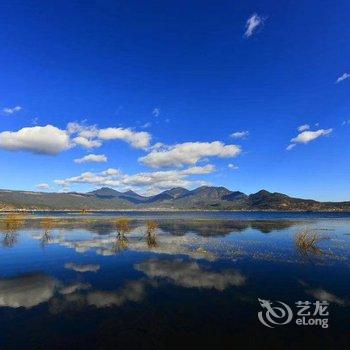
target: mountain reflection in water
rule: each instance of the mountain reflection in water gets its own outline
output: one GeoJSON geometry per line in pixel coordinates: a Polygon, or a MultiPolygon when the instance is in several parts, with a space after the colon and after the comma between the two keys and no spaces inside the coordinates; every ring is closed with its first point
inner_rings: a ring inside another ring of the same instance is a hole
{"type": "Polygon", "coordinates": [[[280,348],[293,348],[292,339],[301,339],[297,345],[340,346],[349,339],[346,329],[349,319],[350,299],[348,285],[350,278],[350,219],[246,220],[161,219],[154,223],[151,240],[148,220],[137,218],[132,220],[126,234],[117,234],[114,218],[60,218],[42,219],[31,217],[7,226],[0,219],[0,324],[2,331],[0,337],[0,348],[49,348],[56,349],[85,348],[102,349],[126,346],[133,348],[165,348],[187,344],[205,347],[223,345],[226,341],[239,347],[246,346],[280,348]],[[258,298],[282,301],[291,305],[300,300],[322,300],[330,303],[330,329],[299,327],[291,324],[280,328],[273,334],[258,321],[257,314],[260,310],[258,298]],[[308,236],[299,232],[313,232],[314,241],[300,241],[308,236]]]}

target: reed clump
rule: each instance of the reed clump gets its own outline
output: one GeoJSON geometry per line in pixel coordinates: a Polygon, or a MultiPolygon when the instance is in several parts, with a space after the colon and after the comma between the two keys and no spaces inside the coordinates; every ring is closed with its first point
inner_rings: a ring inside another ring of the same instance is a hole
{"type": "Polygon", "coordinates": [[[41,238],[41,242],[43,246],[44,246],[50,242],[52,240],[51,231],[53,229],[54,225],[54,219],[50,218],[45,218],[40,222],[41,226],[44,230],[44,232],[41,238]]]}
{"type": "Polygon", "coordinates": [[[321,236],[316,232],[305,230],[296,234],[295,241],[297,247],[300,252],[304,254],[311,253],[318,254],[322,253],[321,249],[317,247],[317,245],[321,240],[321,236]]]}
{"type": "Polygon", "coordinates": [[[152,220],[151,221],[147,221],[146,234],[146,239],[148,247],[152,248],[157,246],[156,233],[156,232],[158,228],[158,224],[156,221],[152,220]]]}
{"type": "Polygon", "coordinates": [[[116,220],[116,228],[118,236],[121,237],[119,236],[126,237],[124,236],[131,232],[131,221],[130,219],[125,217],[121,217],[116,220]]]}
{"type": "Polygon", "coordinates": [[[12,214],[9,214],[5,217],[3,225],[3,228],[5,232],[14,232],[21,228],[24,225],[25,221],[25,216],[21,214],[14,213],[10,213],[12,214]]]}

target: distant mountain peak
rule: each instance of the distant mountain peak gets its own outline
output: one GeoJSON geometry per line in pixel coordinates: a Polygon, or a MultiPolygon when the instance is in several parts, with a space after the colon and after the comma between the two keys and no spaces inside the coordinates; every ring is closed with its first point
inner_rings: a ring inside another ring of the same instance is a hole
{"type": "Polygon", "coordinates": [[[111,188],[107,187],[101,187],[101,188],[87,193],[89,194],[96,195],[96,196],[109,197],[117,197],[121,195],[121,193],[111,188]]]}
{"type": "Polygon", "coordinates": [[[138,195],[138,193],[137,193],[132,190],[128,190],[122,193],[125,195],[138,195]]]}

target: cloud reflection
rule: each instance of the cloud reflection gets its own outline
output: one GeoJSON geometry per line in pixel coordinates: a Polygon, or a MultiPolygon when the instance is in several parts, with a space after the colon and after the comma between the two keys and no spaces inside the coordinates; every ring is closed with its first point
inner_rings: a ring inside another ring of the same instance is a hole
{"type": "Polygon", "coordinates": [[[170,260],[151,259],[135,265],[135,269],[136,269],[144,273],[150,278],[166,278],[176,285],[187,288],[199,288],[214,289],[221,291],[231,286],[241,286],[245,284],[246,279],[240,272],[233,270],[226,270],[219,272],[207,270],[196,262],[186,261],[179,259],[170,260]]]}
{"type": "Polygon", "coordinates": [[[96,272],[100,269],[100,265],[98,264],[78,264],[70,262],[65,264],[65,268],[68,269],[78,272],[82,273],[89,272],[96,272]]]}
{"type": "Polygon", "coordinates": [[[58,285],[58,281],[50,276],[38,273],[39,274],[33,274],[4,279],[0,279],[0,306],[5,306],[14,308],[23,307],[28,309],[47,301],[54,295],[55,289],[58,285]]]}

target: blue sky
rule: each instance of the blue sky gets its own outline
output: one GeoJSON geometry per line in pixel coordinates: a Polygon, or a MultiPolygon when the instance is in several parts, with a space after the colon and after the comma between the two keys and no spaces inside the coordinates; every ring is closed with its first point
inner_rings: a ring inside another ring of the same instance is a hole
{"type": "Polygon", "coordinates": [[[350,54],[349,1],[314,1],[136,1],[62,1],[57,3],[38,1],[2,1],[0,11],[0,188],[57,191],[77,190],[84,191],[106,185],[122,190],[131,188],[142,193],[155,193],[174,186],[196,187],[203,184],[222,185],[230,189],[253,193],[263,188],[295,196],[325,200],[350,200],[350,54]]]}

